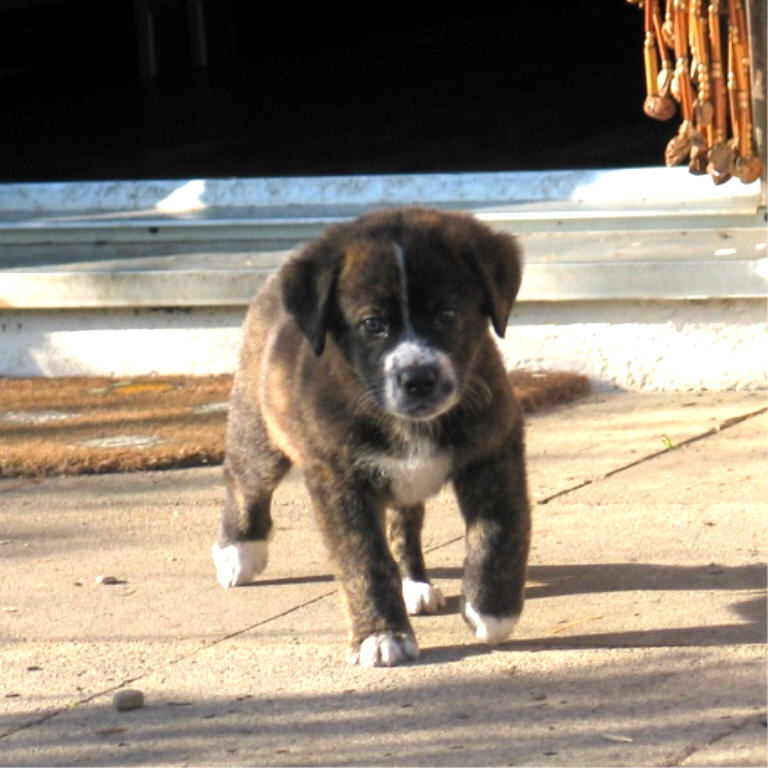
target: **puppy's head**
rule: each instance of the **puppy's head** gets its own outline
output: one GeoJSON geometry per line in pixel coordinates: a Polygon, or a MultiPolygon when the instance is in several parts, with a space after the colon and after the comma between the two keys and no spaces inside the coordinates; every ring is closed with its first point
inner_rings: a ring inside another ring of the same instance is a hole
{"type": "Polygon", "coordinates": [[[488,334],[488,318],[499,336],[503,336],[520,281],[520,264],[517,247],[510,236],[494,232],[470,216],[417,208],[376,212],[330,229],[284,266],[281,275],[284,304],[318,356],[323,354],[328,336],[362,382],[369,400],[390,415],[412,421],[428,421],[451,409],[461,399],[476,356],[488,334]]]}

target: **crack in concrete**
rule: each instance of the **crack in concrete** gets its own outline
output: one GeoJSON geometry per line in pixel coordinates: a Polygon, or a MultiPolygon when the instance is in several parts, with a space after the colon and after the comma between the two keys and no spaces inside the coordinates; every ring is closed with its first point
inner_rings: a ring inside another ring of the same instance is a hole
{"type": "Polygon", "coordinates": [[[751,715],[732,724],[729,728],[718,733],[705,742],[698,744],[690,744],[674,759],[664,764],[665,768],[676,768],[684,763],[688,758],[729,737],[755,724],[765,724],[766,718],[766,712],[756,715],[751,715]]]}
{"type": "Polygon", "coordinates": [[[573,486],[563,489],[536,501],[536,505],[544,505],[555,499],[573,492],[599,481],[613,476],[664,455],[670,452],[718,434],[749,419],[756,417],[768,411],[768,405],[749,413],[727,419],[710,429],[685,439],[669,447],[653,452],[631,462],[611,470],[595,478],[588,478],[573,486]]]}
{"type": "MultiPolygon", "coordinates": [[[[68,705],[42,715],[33,720],[23,723],[16,727],[0,733],[0,740],[28,728],[42,724],[65,712],[79,707],[101,697],[117,691],[126,686],[141,680],[152,674],[156,673],[159,669],[150,669],[137,676],[125,679],[115,685],[95,692],[87,696],[72,702],[68,705]]],[[[166,662],[165,666],[170,667],[236,637],[244,634],[258,627],[285,616],[337,593],[339,590],[330,590],[320,595],[289,608],[279,613],[256,622],[241,629],[229,633],[198,648],[186,652],[166,662]]]]}

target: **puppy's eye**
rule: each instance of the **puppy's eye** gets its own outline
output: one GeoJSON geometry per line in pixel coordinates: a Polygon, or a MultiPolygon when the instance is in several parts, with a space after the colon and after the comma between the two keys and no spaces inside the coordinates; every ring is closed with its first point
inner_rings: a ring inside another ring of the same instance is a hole
{"type": "Polygon", "coordinates": [[[369,316],[362,321],[361,326],[366,333],[372,336],[381,336],[385,335],[387,331],[387,327],[386,323],[382,318],[374,316],[369,316]]]}
{"type": "Polygon", "coordinates": [[[457,313],[455,309],[451,308],[443,308],[438,314],[437,318],[440,324],[447,326],[451,324],[455,321],[457,313]]]}

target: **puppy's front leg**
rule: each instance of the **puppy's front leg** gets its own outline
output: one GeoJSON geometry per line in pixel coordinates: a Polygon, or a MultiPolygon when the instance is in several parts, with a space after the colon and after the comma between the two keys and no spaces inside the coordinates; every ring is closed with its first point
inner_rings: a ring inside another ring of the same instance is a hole
{"type": "Polygon", "coordinates": [[[399,567],[402,578],[402,592],[408,613],[414,615],[432,613],[445,605],[445,599],[440,589],[432,584],[428,578],[422,551],[421,534],[424,517],[424,504],[407,506],[399,506],[392,509],[389,516],[388,535],[391,550],[399,567]]]}
{"type": "Polygon", "coordinates": [[[397,566],[389,551],[384,532],[384,507],[364,482],[340,477],[331,470],[316,467],[305,472],[305,478],[325,540],[334,561],[347,609],[350,634],[349,661],[366,666],[393,666],[415,658],[419,652],[407,615],[401,591],[401,581],[397,566]]]}
{"type": "Polygon", "coordinates": [[[466,522],[466,555],[463,588],[463,616],[479,640],[492,644],[500,643],[508,637],[523,608],[525,579],[530,537],[530,521],[521,435],[514,435],[506,443],[504,449],[495,456],[473,464],[454,480],[458,500],[466,522]]]}

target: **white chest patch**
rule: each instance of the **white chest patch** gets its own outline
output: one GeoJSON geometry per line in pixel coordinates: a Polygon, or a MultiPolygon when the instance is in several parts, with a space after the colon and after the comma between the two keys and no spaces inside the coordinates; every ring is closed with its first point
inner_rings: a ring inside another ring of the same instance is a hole
{"type": "Polygon", "coordinates": [[[377,469],[389,480],[395,503],[405,505],[416,504],[437,493],[446,481],[451,467],[450,457],[447,453],[438,450],[430,439],[420,439],[409,444],[402,454],[373,454],[368,457],[366,463],[377,469]]]}

